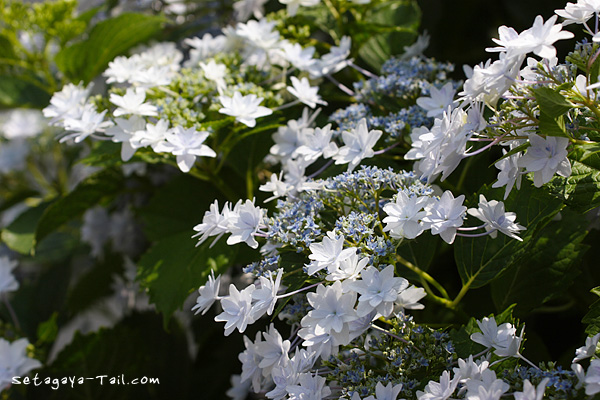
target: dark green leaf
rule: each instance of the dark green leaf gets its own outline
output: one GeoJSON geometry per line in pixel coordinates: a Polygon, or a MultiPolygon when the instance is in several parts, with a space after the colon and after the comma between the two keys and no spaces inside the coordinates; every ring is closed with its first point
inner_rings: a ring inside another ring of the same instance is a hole
{"type": "Polygon", "coordinates": [[[579,267],[581,259],[589,246],[581,243],[586,235],[589,222],[584,216],[568,210],[563,210],[561,220],[550,222],[540,233],[527,252],[527,256],[522,258],[497,280],[492,283],[492,295],[497,308],[504,309],[507,305],[517,303],[516,309],[523,313],[542,305],[567,290],[575,278],[580,272],[579,267]],[[535,287],[534,291],[529,289],[535,287]]]}
{"type": "Polygon", "coordinates": [[[96,205],[104,198],[108,196],[114,196],[122,188],[124,181],[122,173],[115,169],[106,169],[92,175],[85,179],[71,192],[64,197],[55,202],[45,211],[40,220],[35,233],[35,244],[39,243],[42,239],[72,219],[77,217],[82,214],[88,209],[96,205]]]}
{"type": "MultiPolygon", "coordinates": [[[[306,255],[302,253],[298,253],[290,251],[286,251],[280,254],[280,266],[283,270],[285,275],[285,282],[288,287],[286,291],[289,293],[297,290],[303,287],[309,280],[303,270],[304,265],[308,263],[309,261],[306,255]]],[[[289,296],[278,302],[276,309],[274,310],[273,317],[277,316],[285,306],[291,299],[293,297],[289,296]]]]}
{"type": "Polygon", "coordinates": [[[174,312],[179,309],[192,292],[205,283],[212,267],[216,274],[223,273],[226,268],[230,267],[237,251],[237,246],[228,246],[224,239],[217,242],[214,247],[209,249],[210,240],[195,248],[197,240],[190,237],[195,233],[191,229],[188,231],[164,237],[153,245],[141,258],[138,264],[138,278],[142,286],[147,289],[151,301],[163,315],[166,324],[174,312]]]}
{"type": "Polygon", "coordinates": [[[597,163],[597,155],[591,155],[582,162],[576,161],[572,161],[572,172],[569,177],[555,176],[546,186],[553,195],[562,200],[576,211],[581,212],[586,212],[600,205],[600,170],[587,164],[588,163],[594,165],[597,163]]]}
{"type": "Polygon", "coordinates": [[[0,107],[8,107],[12,108],[21,107],[32,107],[41,108],[48,105],[51,96],[49,93],[42,89],[37,85],[18,76],[9,76],[5,75],[0,77],[0,107]]]}
{"type": "Polygon", "coordinates": [[[86,40],[65,48],[58,53],[55,59],[58,68],[71,80],[89,82],[107,68],[109,62],[118,56],[126,53],[129,49],[154,37],[160,33],[165,22],[165,17],[132,13],[125,13],[115,17],[101,22],[94,26],[86,40]]]}
{"type": "MultiPolygon", "coordinates": [[[[500,233],[495,239],[489,236],[477,238],[458,237],[454,243],[455,258],[460,276],[463,284],[470,284],[471,288],[481,287],[493,280],[526,253],[533,238],[535,238],[541,228],[546,225],[563,206],[562,202],[549,196],[541,189],[534,188],[528,181],[524,181],[520,190],[514,190],[504,204],[506,211],[515,212],[517,216],[517,222],[528,229],[521,232],[522,242],[500,233]]],[[[484,189],[481,193],[489,200],[501,198],[503,191],[484,189]]]]}
{"type": "MultiPolygon", "coordinates": [[[[596,300],[590,307],[590,309],[587,314],[583,317],[582,322],[588,325],[586,329],[586,333],[591,336],[592,336],[600,332],[600,300],[596,300]]],[[[591,292],[595,294],[600,296],[600,286],[591,290],[591,292]]]]}
{"type": "Polygon", "coordinates": [[[437,246],[439,242],[439,238],[432,235],[426,232],[413,240],[408,240],[398,248],[398,254],[408,261],[420,268],[421,270],[426,271],[433,260],[436,253],[437,246]]]}
{"type": "MultiPolygon", "coordinates": [[[[0,34],[0,59],[11,59],[15,57],[14,47],[11,41],[6,35],[0,34]]],[[[0,60],[0,64],[2,64],[2,61],[0,60]]]]}
{"type": "Polygon", "coordinates": [[[417,30],[420,22],[421,12],[416,2],[409,0],[399,0],[401,1],[384,2],[371,9],[364,18],[364,22],[356,27],[357,32],[355,34],[361,58],[372,67],[379,70],[384,62],[388,60],[390,56],[404,53],[404,47],[412,44],[418,33],[417,30]],[[387,32],[376,34],[376,32],[387,32]]]}
{"type": "Polygon", "coordinates": [[[47,202],[27,210],[17,217],[9,226],[2,230],[1,237],[3,242],[10,248],[22,254],[31,255],[33,250],[35,233],[38,223],[46,209],[51,205],[47,202]]]}
{"type": "Polygon", "coordinates": [[[106,254],[101,262],[98,263],[78,279],[76,283],[68,293],[67,302],[68,311],[73,315],[85,310],[100,299],[111,295],[114,291],[112,287],[115,276],[123,273],[123,257],[115,254],[106,254]]]}
{"type": "Polygon", "coordinates": [[[128,315],[112,329],[104,328],[95,333],[84,335],[78,332],[71,343],[61,351],[55,361],[43,370],[43,376],[61,379],[67,376],[85,379],[82,383],[60,385],[59,389],[53,389],[48,385],[30,386],[28,390],[29,398],[35,399],[64,400],[87,399],[91,400],[160,399],[188,399],[191,386],[190,372],[192,365],[188,352],[185,334],[176,324],[170,324],[168,333],[162,329],[160,318],[153,313],[128,315]],[[142,383],[142,377],[158,378],[158,383],[142,383]],[[127,384],[134,379],[138,379],[138,384],[127,384]],[[101,384],[99,376],[106,376],[101,384]]]}

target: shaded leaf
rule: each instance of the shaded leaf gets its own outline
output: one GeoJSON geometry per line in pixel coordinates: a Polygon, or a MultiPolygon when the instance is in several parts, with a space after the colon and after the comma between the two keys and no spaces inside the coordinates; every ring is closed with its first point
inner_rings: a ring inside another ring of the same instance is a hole
{"type": "Polygon", "coordinates": [[[35,246],[49,234],[53,232],[67,222],[81,215],[88,209],[94,206],[106,197],[116,195],[122,187],[124,182],[124,178],[121,172],[115,169],[107,169],[98,172],[90,176],[79,183],[75,189],[64,197],[54,202],[43,214],[40,219],[35,232],[35,246]]]}
{"type": "Polygon", "coordinates": [[[0,107],[14,108],[21,107],[32,107],[41,108],[48,105],[51,96],[48,92],[42,89],[37,85],[20,77],[4,75],[5,76],[0,76],[0,107]]]}
{"type": "Polygon", "coordinates": [[[88,399],[92,400],[159,399],[171,398],[184,399],[189,398],[191,361],[188,355],[186,338],[182,330],[174,323],[169,326],[169,334],[162,329],[160,318],[153,313],[139,314],[135,313],[124,318],[112,329],[103,328],[97,332],[84,335],[78,332],[71,343],[61,351],[54,362],[40,373],[45,377],[61,379],[66,376],[89,378],[80,383],[60,385],[56,390],[47,385],[31,386],[28,391],[29,398],[55,400],[88,399]],[[158,379],[158,383],[142,382],[143,377],[158,379]],[[137,378],[137,384],[128,384],[137,378]],[[100,382],[100,376],[105,377],[100,382]]]}
{"type": "MultiPolygon", "coordinates": [[[[541,228],[546,225],[563,206],[562,202],[546,194],[544,190],[533,187],[528,181],[524,181],[520,190],[514,190],[505,202],[505,209],[517,215],[517,222],[527,228],[521,235],[523,242],[513,239],[501,233],[494,239],[489,236],[478,238],[457,237],[454,245],[455,259],[463,285],[469,284],[471,288],[481,287],[493,280],[525,254],[529,247],[541,228]]],[[[502,197],[502,191],[484,188],[482,192],[488,200],[502,197]]]]}
{"type": "Polygon", "coordinates": [[[561,221],[553,221],[546,226],[527,251],[527,255],[509,269],[498,279],[492,283],[492,295],[497,308],[502,309],[516,302],[516,310],[523,312],[538,307],[567,290],[575,278],[580,273],[579,266],[582,257],[589,247],[581,243],[587,234],[587,228],[589,221],[582,215],[576,214],[568,210],[563,210],[561,221]],[[535,287],[534,291],[529,289],[535,287]]]}
{"type": "Polygon", "coordinates": [[[46,209],[52,204],[48,202],[46,202],[25,211],[20,215],[7,227],[2,230],[1,237],[3,242],[10,248],[22,254],[28,255],[32,253],[35,241],[35,234],[38,223],[46,209]]]}
{"type": "Polygon", "coordinates": [[[219,241],[209,250],[209,240],[196,248],[196,239],[191,238],[193,231],[189,231],[167,236],[158,241],[143,255],[138,263],[138,278],[142,286],[147,289],[151,301],[162,314],[166,325],[173,313],[180,308],[192,292],[205,283],[210,273],[211,268],[215,269],[215,275],[222,273],[232,264],[238,246],[228,246],[224,240],[219,241]]]}
{"type": "MultiPolygon", "coordinates": [[[[594,302],[591,306],[587,314],[583,317],[582,322],[587,325],[586,332],[590,337],[600,332],[600,299],[594,302]]],[[[599,296],[600,296],[600,286],[591,290],[591,292],[599,296]]]]}
{"type": "Polygon", "coordinates": [[[164,17],[160,16],[131,13],[124,13],[116,17],[100,22],[93,27],[87,39],[83,41],[62,49],[56,56],[55,60],[58,67],[71,81],[88,83],[107,68],[109,62],[118,56],[126,53],[129,49],[154,37],[161,32],[163,26],[166,21],[164,17]]]}

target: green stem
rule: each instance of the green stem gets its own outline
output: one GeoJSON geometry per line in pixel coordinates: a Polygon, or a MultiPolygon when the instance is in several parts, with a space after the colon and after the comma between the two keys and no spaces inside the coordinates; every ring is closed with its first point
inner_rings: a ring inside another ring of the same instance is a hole
{"type": "Polygon", "coordinates": [[[399,255],[395,255],[398,262],[399,262],[410,270],[418,274],[421,279],[422,283],[424,283],[424,287],[430,284],[434,286],[439,292],[443,297],[436,296],[432,294],[432,297],[443,304],[447,306],[451,303],[450,298],[445,288],[430,275],[412,263],[405,259],[399,255]]]}
{"type": "Polygon", "coordinates": [[[458,304],[470,289],[470,287],[474,280],[476,276],[477,275],[474,275],[465,283],[456,297],[451,303],[450,307],[454,309],[456,308],[458,304]]]}

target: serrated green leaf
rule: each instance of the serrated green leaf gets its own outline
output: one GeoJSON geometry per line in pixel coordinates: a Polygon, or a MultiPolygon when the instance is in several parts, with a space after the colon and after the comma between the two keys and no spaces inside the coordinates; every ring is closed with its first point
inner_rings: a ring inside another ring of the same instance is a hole
{"type": "Polygon", "coordinates": [[[116,17],[100,22],[94,26],[86,40],[62,49],[56,56],[55,61],[59,69],[72,81],[82,81],[86,84],[106,69],[109,62],[118,56],[126,53],[129,49],[154,37],[161,31],[166,19],[160,16],[131,13],[124,13],[116,17]]]}
{"type": "Polygon", "coordinates": [[[498,279],[492,283],[492,296],[497,309],[504,309],[507,305],[517,303],[516,309],[523,313],[538,307],[559,295],[569,288],[574,279],[580,273],[579,266],[580,260],[589,247],[581,243],[587,234],[587,229],[589,222],[584,216],[568,210],[563,210],[561,221],[551,221],[540,233],[528,250],[527,255],[509,269],[498,279]],[[534,286],[536,290],[528,290],[534,286]]]}
{"type": "Polygon", "coordinates": [[[124,178],[121,172],[115,169],[108,169],[97,172],[85,179],[71,192],[62,198],[53,203],[44,213],[40,219],[35,234],[35,245],[64,224],[72,219],[77,217],[90,208],[97,204],[103,199],[107,197],[116,195],[122,187],[124,182],[124,178]]]}
{"type": "MultiPolygon", "coordinates": [[[[586,333],[591,336],[596,334],[600,332],[600,300],[597,300],[591,305],[587,314],[583,318],[581,322],[588,325],[586,328],[586,333]]],[[[600,286],[591,290],[591,292],[595,294],[600,296],[600,286]]]]}
{"type": "Polygon", "coordinates": [[[20,215],[7,227],[2,230],[1,237],[3,242],[10,248],[22,254],[29,255],[33,253],[35,233],[38,223],[46,209],[52,204],[48,202],[44,202],[37,206],[29,209],[25,211],[20,215]]]}
{"type": "MultiPolygon", "coordinates": [[[[517,216],[516,222],[528,228],[521,232],[522,242],[511,238],[501,233],[494,239],[489,236],[476,238],[457,237],[454,246],[455,259],[463,285],[468,284],[472,288],[477,288],[483,286],[492,281],[519,259],[527,250],[541,228],[546,225],[563,206],[562,202],[549,196],[541,189],[534,188],[531,183],[524,181],[520,190],[514,190],[505,202],[505,210],[515,212],[517,216]]],[[[502,191],[484,188],[481,193],[485,195],[488,201],[502,196],[502,191]]]]}
{"type": "Polygon", "coordinates": [[[564,97],[564,96],[557,91],[547,87],[541,87],[533,90],[535,97],[540,109],[541,113],[545,114],[552,119],[556,118],[562,115],[575,106],[564,97]]]}
{"type": "MultiPolygon", "coordinates": [[[[555,176],[546,186],[551,194],[562,200],[576,211],[583,213],[588,211],[600,205],[600,170],[596,169],[578,161],[572,161],[572,171],[570,177],[555,176]]],[[[589,156],[589,163],[595,163],[595,157],[589,156]]]]}
{"type": "Polygon", "coordinates": [[[570,136],[566,130],[564,116],[562,115],[554,118],[545,113],[541,113],[539,120],[539,132],[544,135],[549,136],[554,136],[570,138],[570,136]]]}

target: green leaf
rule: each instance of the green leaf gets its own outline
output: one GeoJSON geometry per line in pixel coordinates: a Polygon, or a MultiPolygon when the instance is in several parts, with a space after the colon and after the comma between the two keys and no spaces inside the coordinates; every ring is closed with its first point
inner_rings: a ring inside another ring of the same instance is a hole
{"type": "MultiPolygon", "coordinates": [[[[582,322],[587,325],[586,332],[590,337],[600,332],[600,299],[594,302],[590,307],[590,309],[587,314],[583,317],[582,322]]],[[[591,290],[591,292],[599,296],[600,296],[600,286],[591,290]]]]}
{"type": "Polygon", "coordinates": [[[2,241],[10,248],[22,254],[29,255],[33,253],[35,233],[38,223],[46,209],[50,206],[51,203],[45,202],[35,207],[28,209],[20,215],[7,227],[2,230],[1,237],[2,241]]]}
{"type": "Polygon", "coordinates": [[[42,323],[38,326],[37,333],[38,341],[42,343],[52,343],[55,339],[58,333],[58,329],[57,322],[58,313],[54,312],[50,318],[46,321],[42,323]]]}
{"type": "Polygon", "coordinates": [[[561,212],[562,217],[560,221],[552,221],[543,229],[527,251],[527,256],[522,258],[497,280],[492,283],[492,296],[497,309],[503,309],[508,305],[516,303],[516,310],[526,312],[535,308],[556,297],[568,289],[575,278],[580,273],[579,266],[582,257],[590,246],[581,243],[587,234],[587,229],[589,222],[584,216],[566,209],[561,212]],[[535,286],[535,290],[529,290],[535,286]]]}
{"type": "MultiPolygon", "coordinates": [[[[15,58],[16,54],[15,53],[13,44],[11,40],[6,35],[2,34],[0,34],[0,58],[9,59],[11,59],[15,58]]],[[[0,61],[0,64],[2,64],[2,61],[0,61]]]]}
{"type": "Polygon", "coordinates": [[[565,126],[564,116],[562,115],[554,118],[545,113],[541,113],[539,120],[539,130],[541,134],[548,136],[552,136],[565,137],[570,138],[565,126]]]}
{"type": "Polygon", "coordinates": [[[583,213],[588,211],[600,205],[600,152],[597,146],[583,146],[575,149],[569,156],[572,160],[572,172],[569,177],[555,176],[546,186],[551,194],[562,200],[576,211],[583,213]]]}
{"type": "Polygon", "coordinates": [[[98,172],[85,179],[71,192],[64,197],[54,202],[44,213],[39,221],[35,234],[35,245],[49,234],[53,232],[65,223],[82,214],[88,209],[99,203],[104,198],[116,195],[123,188],[124,178],[121,172],[116,169],[107,169],[98,172]]]}
{"type": "Polygon", "coordinates": [[[114,293],[112,286],[115,275],[121,275],[124,269],[122,256],[114,254],[105,254],[103,260],[95,265],[81,277],[77,281],[68,293],[67,300],[67,308],[72,315],[76,314],[85,310],[101,298],[109,296],[114,293]]]}
{"type": "Polygon", "coordinates": [[[556,118],[562,115],[575,106],[565,98],[565,97],[558,92],[548,87],[541,87],[533,90],[537,102],[540,108],[541,113],[545,114],[552,119],[556,118]]]}
{"type": "Polygon", "coordinates": [[[398,254],[425,272],[430,265],[434,258],[439,241],[439,238],[426,232],[413,240],[408,240],[398,248],[398,254]]]}
{"type": "Polygon", "coordinates": [[[223,273],[226,268],[230,267],[235,257],[237,246],[228,246],[224,239],[219,241],[209,250],[210,240],[195,248],[197,240],[191,237],[194,232],[190,229],[189,231],[167,236],[156,242],[141,258],[138,264],[138,279],[143,287],[147,289],[151,301],[162,314],[166,325],[173,313],[180,308],[192,292],[205,283],[212,267],[216,275],[223,273]]]}
{"type": "Polygon", "coordinates": [[[132,13],[125,13],[116,17],[100,22],[93,27],[87,39],[61,50],[56,56],[55,60],[58,67],[70,80],[89,82],[106,69],[109,62],[118,56],[126,53],[129,49],[154,37],[161,32],[163,26],[166,21],[165,17],[132,13]]]}
{"type": "Polygon", "coordinates": [[[156,400],[169,398],[180,399],[190,399],[192,363],[188,354],[187,341],[184,333],[180,327],[175,324],[169,325],[169,334],[162,329],[159,317],[151,312],[143,314],[135,313],[124,318],[112,329],[103,328],[94,333],[83,335],[77,331],[72,341],[58,355],[55,361],[40,372],[44,378],[61,379],[68,376],[76,379],[74,385],[67,383],[54,390],[49,384],[27,387],[29,398],[57,400],[114,400],[141,399],[156,400]],[[159,379],[158,383],[142,383],[142,377],[159,379]],[[138,379],[138,384],[129,384],[134,379],[138,379]],[[80,383],[76,380],[80,377],[85,380],[80,383]],[[101,383],[99,376],[105,376],[101,383]]]}
{"type": "MultiPolygon", "coordinates": [[[[496,278],[527,252],[531,242],[537,235],[540,229],[549,222],[562,207],[562,202],[549,196],[541,189],[534,188],[528,181],[524,181],[520,190],[514,190],[505,202],[505,210],[515,212],[517,216],[516,222],[528,228],[521,233],[522,241],[511,238],[499,232],[495,239],[489,236],[476,238],[457,237],[454,245],[455,259],[463,285],[469,284],[471,288],[482,287],[496,278]]],[[[489,200],[502,197],[503,190],[499,191],[485,188],[481,193],[489,200]]]]}
{"type": "Polygon", "coordinates": [[[41,108],[48,105],[51,96],[49,93],[30,81],[23,79],[23,77],[3,75],[4,76],[0,76],[0,107],[14,108],[19,107],[32,107],[41,108]]]}
{"type": "Polygon", "coordinates": [[[384,2],[376,6],[367,13],[362,24],[357,25],[355,34],[359,50],[360,57],[368,64],[377,70],[393,55],[404,53],[404,47],[412,44],[418,34],[417,30],[420,22],[421,12],[416,2],[409,0],[399,0],[401,1],[384,2]],[[374,32],[386,32],[376,34],[374,32]]]}

